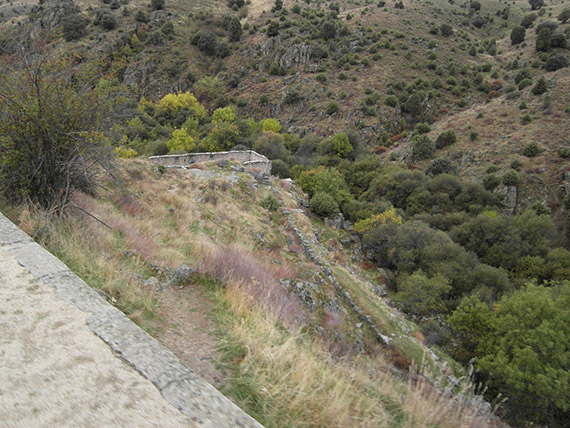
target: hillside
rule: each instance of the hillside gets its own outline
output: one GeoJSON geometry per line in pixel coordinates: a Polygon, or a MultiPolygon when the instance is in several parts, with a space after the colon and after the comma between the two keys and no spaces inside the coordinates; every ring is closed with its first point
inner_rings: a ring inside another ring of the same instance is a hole
{"type": "Polygon", "coordinates": [[[73,208],[64,222],[48,221],[30,210],[20,213],[20,225],[46,245],[93,286],[102,290],[110,300],[174,351],[185,364],[226,393],[267,426],[346,426],[357,418],[359,426],[387,425],[402,426],[492,426],[489,405],[473,395],[462,368],[445,356],[427,348],[417,326],[388,304],[376,270],[361,268],[357,236],[309,219],[301,191],[288,180],[271,179],[270,185],[259,183],[248,174],[212,164],[188,170],[167,169],[163,174],[144,161],[123,161],[116,172],[122,179],[121,188],[105,182],[110,193],[96,199],[77,193],[73,198],[73,208]],[[259,202],[274,195],[279,208],[264,209],[259,202]]]}
{"type": "MultiPolygon", "coordinates": [[[[272,11],[272,2],[254,1],[234,10],[222,1],[200,2],[167,2],[163,9],[152,11],[143,2],[104,2],[99,7],[89,3],[48,1],[30,14],[32,35],[40,28],[58,29],[72,11],[92,23],[65,36],[71,41],[64,45],[80,58],[98,59],[107,77],[119,79],[137,99],[141,96],[154,99],[170,92],[191,90],[210,108],[233,104],[242,117],[277,117],[288,132],[326,136],[353,128],[370,148],[385,145],[385,132],[393,140],[409,130],[419,121],[431,122],[435,130],[455,129],[464,144],[453,148],[457,153],[470,152],[483,165],[498,152],[505,161],[503,168],[514,159],[525,144],[535,142],[548,152],[544,153],[552,162],[562,162],[557,150],[567,151],[568,111],[567,68],[545,73],[542,69],[549,55],[565,54],[565,48],[553,48],[547,52],[537,51],[535,30],[540,22],[554,21],[565,5],[557,0],[538,10],[522,44],[511,45],[509,33],[531,10],[527,1],[518,1],[507,4],[491,1],[470,3],[440,2],[410,2],[367,4],[356,2],[315,2],[305,3],[285,2],[282,10],[272,11]],[[516,74],[527,67],[534,81],[544,74],[552,91],[541,98],[530,94],[531,86],[517,92],[516,74]],[[232,37],[222,16],[238,16],[242,28],[232,37]],[[190,42],[205,32],[212,36],[212,50],[190,42]],[[96,21],[101,12],[112,18],[108,28],[96,21]],[[423,98],[421,107],[413,107],[412,94],[423,98]],[[442,34],[441,25],[451,25],[450,34],[442,34]],[[270,38],[266,33],[272,22],[276,25],[270,38]],[[469,138],[474,131],[479,138],[469,138]]],[[[524,168],[536,172],[521,177],[531,200],[546,200],[556,212],[561,205],[561,196],[557,191],[563,171],[551,165],[534,164],[540,159],[532,159],[524,168]],[[549,170],[544,173],[535,171],[545,167],[549,170]]],[[[28,27],[29,1],[2,4],[4,50],[10,52],[11,23],[28,27]]],[[[483,179],[485,169],[457,162],[458,172],[471,182],[483,179]]],[[[567,33],[568,24],[561,24],[556,33],[567,33]]],[[[449,156],[445,153],[436,153],[435,157],[449,156]]],[[[454,162],[460,155],[450,154],[454,162]]]]}
{"type": "Polygon", "coordinates": [[[489,405],[460,391],[476,386],[498,416],[513,426],[564,426],[570,417],[569,323],[570,251],[570,76],[569,69],[570,9],[565,1],[425,0],[373,1],[276,0],[144,1],[139,0],[0,2],[0,51],[4,72],[0,84],[0,203],[28,230],[127,313],[175,351],[183,361],[226,392],[268,426],[381,426],[471,426],[500,423],[489,415],[489,405]],[[197,164],[189,170],[151,166],[147,156],[251,149],[272,160],[272,178],[257,179],[234,163],[197,164]]]}

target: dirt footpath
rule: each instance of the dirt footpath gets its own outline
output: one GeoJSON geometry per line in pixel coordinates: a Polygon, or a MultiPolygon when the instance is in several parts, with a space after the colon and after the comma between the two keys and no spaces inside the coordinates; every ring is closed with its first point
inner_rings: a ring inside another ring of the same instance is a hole
{"type": "Polygon", "coordinates": [[[263,428],[211,386],[181,364],[173,354],[148,335],[77,277],[62,263],[37,244],[0,214],[0,428],[77,427],[197,427],[220,428],[224,427],[263,428]]]}

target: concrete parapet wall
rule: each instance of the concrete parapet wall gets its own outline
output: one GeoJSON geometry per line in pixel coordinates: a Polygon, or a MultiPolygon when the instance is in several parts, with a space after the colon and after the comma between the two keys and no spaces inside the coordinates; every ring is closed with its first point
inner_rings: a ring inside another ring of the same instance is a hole
{"type": "MultiPolygon", "coordinates": [[[[164,400],[180,412],[175,415],[183,421],[181,425],[165,418],[160,426],[169,427],[216,428],[262,428],[264,427],[244,412],[213,387],[182,364],[174,354],[145,332],[105,299],[101,294],[89,286],[78,277],[62,262],[38,244],[0,213],[0,250],[4,262],[10,258],[17,265],[21,266],[27,275],[33,277],[35,293],[52,290],[58,300],[68,303],[86,314],[85,324],[90,331],[110,347],[116,355],[126,362],[122,367],[131,367],[142,377],[135,384],[151,381],[164,400]]],[[[108,399],[117,401],[117,406],[124,405],[134,406],[135,402],[129,401],[120,388],[116,388],[116,394],[108,399]]],[[[70,365],[85,364],[83,360],[76,362],[63,355],[56,365],[64,368],[70,365]]],[[[96,420],[96,405],[88,413],[96,420]]],[[[102,426],[116,427],[125,426],[119,423],[111,425],[102,422],[102,426]]],[[[8,370],[0,358],[0,372],[8,370]]],[[[64,395],[58,397],[56,393],[54,400],[73,397],[64,395]]],[[[52,424],[38,422],[37,426],[52,426],[52,424]]],[[[34,343],[34,349],[42,347],[42,343],[34,343]]],[[[7,336],[11,340],[23,340],[20,338],[7,336]]],[[[119,375],[113,372],[111,377],[119,379],[119,375]]],[[[0,405],[0,421],[4,410],[0,405]]],[[[58,331],[53,331],[54,335],[62,335],[58,331]]],[[[83,406],[89,404],[81,402],[77,404],[83,406]]],[[[56,327],[50,327],[50,334],[56,327]]],[[[0,279],[4,274],[0,270],[0,279]]],[[[131,424],[127,426],[143,426],[131,424]]],[[[25,361],[18,363],[24,365],[25,361]]]]}
{"type": "Polygon", "coordinates": [[[175,155],[153,156],[149,158],[153,163],[169,166],[189,166],[196,163],[203,163],[224,160],[240,162],[245,168],[254,170],[267,175],[271,175],[272,162],[264,156],[252,150],[237,150],[233,151],[196,153],[179,154],[175,155]]]}

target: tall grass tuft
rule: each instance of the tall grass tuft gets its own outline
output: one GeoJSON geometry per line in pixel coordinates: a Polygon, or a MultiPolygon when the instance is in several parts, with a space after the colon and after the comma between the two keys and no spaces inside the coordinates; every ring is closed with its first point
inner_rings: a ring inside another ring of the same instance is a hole
{"type": "Polygon", "coordinates": [[[279,279],[293,277],[294,273],[289,267],[281,265],[267,265],[259,261],[254,253],[242,247],[234,245],[226,248],[213,245],[203,244],[200,251],[201,259],[199,269],[201,273],[211,275],[219,281],[233,288],[238,288],[246,298],[260,305],[272,314],[281,322],[289,326],[296,326],[300,324],[304,316],[304,311],[299,301],[293,296],[280,284],[279,279]]]}

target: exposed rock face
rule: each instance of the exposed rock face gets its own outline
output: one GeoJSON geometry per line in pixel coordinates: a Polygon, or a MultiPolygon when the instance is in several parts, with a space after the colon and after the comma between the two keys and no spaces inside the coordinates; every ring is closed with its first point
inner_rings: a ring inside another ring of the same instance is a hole
{"type": "Polygon", "coordinates": [[[123,83],[129,87],[138,86],[144,94],[145,89],[156,85],[156,80],[157,78],[155,73],[157,69],[157,64],[151,61],[147,61],[143,63],[139,62],[133,62],[125,71],[123,75],[123,83]]]}
{"type": "Polygon", "coordinates": [[[176,270],[170,280],[163,285],[162,284],[162,288],[170,286],[180,285],[188,282],[191,276],[195,271],[191,268],[183,264],[176,270]]]}
{"type": "Polygon", "coordinates": [[[158,10],[150,13],[149,19],[152,24],[152,25],[161,26],[167,22],[171,20],[176,17],[176,15],[173,11],[167,10],[158,10]]]}
{"type": "Polygon", "coordinates": [[[279,54],[276,58],[276,62],[281,66],[288,68],[299,65],[305,65],[310,63],[312,59],[312,47],[302,43],[293,45],[286,50],[280,57],[279,54]]]}
{"type": "Polygon", "coordinates": [[[29,16],[32,23],[32,27],[30,31],[30,37],[35,38],[41,30],[50,30],[58,26],[66,16],[73,14],[78,13],[80,10],[73,0],[44,0],[43,3],[34,7],[29,16]]]}
{"type": "Polygon", "coordinates": [[[315,47],[302,43],[294,44],[288,47],[284,47],[281,35],[268,39],[264,44],[248,50],[247,55],[254,58],[261,58],[266,63],[274,63],[286,69],[297,66],[308,66],[309,71],[316,71],[318,67],[318,54],[315,47]]]}

